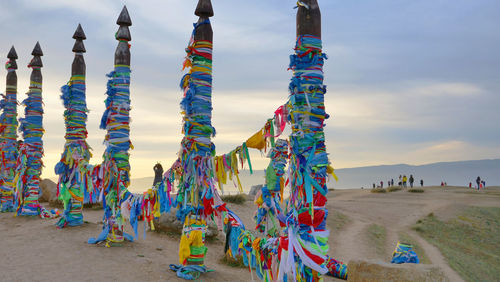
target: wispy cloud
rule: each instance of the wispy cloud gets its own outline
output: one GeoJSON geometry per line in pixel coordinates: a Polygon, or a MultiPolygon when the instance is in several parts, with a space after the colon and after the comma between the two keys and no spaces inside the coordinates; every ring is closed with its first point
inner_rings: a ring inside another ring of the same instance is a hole
{"type": "MultiPolygon", "coordinates": [[[[324,48],[330,57],[325,66],[325,81],[328,87],[325,104],[331,116],[325,128],[330,157],[336,168],[385,163],[426,163],[431,161],[500,157],[498,143],[500,139],[499,85],[500,41],[496,27],[500,25],[500,18],[495,14],[500,4],[493,1],[435,1],[399,2],[379,0],[360,4],[349,1],[321,1],[323,21],[324,48]]],[[[156,160],[168,165],[175,160],[181,138],[181,120],[179,104],[182,94],[178,87],[185,48],[196,19],[193,13],[196,2],[183,0],[111,1],[20,0],[2,2],[0,10],[1,37],[0,50],[4,55],[13,43],[18,51],[19,100],[24,99],[29,81],[29,70],[26,66],[35,42],[39,39],[45,54],[43,59],[45,118],[45,164],[44,177],[54,177],[53,167],[59,159],[64,143],[64,121],[59,89],[69,79],[73,41],[71,37],[78,22],[82,23],[86,34],[87,90],[89,143],[94,149],[93,163],[100,163],[104,149],[103,142],[105,131],[98,128],[104,108],[107,74],[112,68],[117,26],[115,20],[123,4],[127,4],[132,20],[132,130],[131,135],[135,148],[131,153],[132,176],[137,177],[149,176],[156,160]]],[[[291,74],[287,69],[295,38],[295,1],[260,1],[232,0],[228,1],[213,1],[215,16],[212,20],[214,32],[214,62],[213,123],[217,131],[215,142],[218,153],[224,153],[239,145],[261,127],[274,110],[288,99],[287,88],[291,74]]],[[[269,161],[258,152],[251,152],[254,168],[264,168],[269,161]]]]}

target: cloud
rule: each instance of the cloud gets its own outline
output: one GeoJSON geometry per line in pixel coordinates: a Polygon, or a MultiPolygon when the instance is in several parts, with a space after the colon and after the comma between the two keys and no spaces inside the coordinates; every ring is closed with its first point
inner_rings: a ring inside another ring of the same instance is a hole
{"type": "MultiPolygon", "coordinates": [[[[482,157],[498,157],[500,87],[498,83],[500,58],[500,39],[494,27],[500,25],[500,18],[494,13],[500,6],[492,1],[455,2],[448,0],[437,3],[433,1],[401,2],[374,1],[361,4],[348,1],[322,1],[323,31],[324,48],[330,57],[325,66],[325,81],[328,87],[325,104],[332,117],[326,123],[327,148],[334,166],[341,167],[386,163],[414,163],[482,157]]],[[[179,102],[183,98],[178,86],[182,74],[181,65],[185,54],[184,50],[191,34],[196,2],[183,0],[107,1],[22,0],[1,2],[0,23],[7,28],[0,29],[0,50],[4,55],[13,43],[18,53],[19,100],[23,100],[29,81],[29,71],[26,67],[34,44],[39,39],[45,54],[43,61],[45,116],[45,177],[54,176],[53,168],[60,156],[64,143],[64,120],[59,88],[69,79],[73,41],[71,37],[79,21],[87,34],[86,47],[89,144],[94,148],[93,164],[102,161],[104,131],[98,128],[104,108],[107,74],[112,68],[117,26],[115,22],[123,4],[127,4],[132,20],[132,108],[131,138],[136,148],[131,152],[132,177],[152,176],[151,166],[159,159],[165,165],[174,161],[182,138],[179,102]]],[[[214,42],[213,124],[218,132],[215,141],[218,153],[225,153],[239,145],[261,127],[287,99],[291,73],[287,69],[295,38],[295,1],[267,1],[227,0],[213,1],[215,15],[212,19],[214,42]]],[[[252,150],[252,164],[257,168],[264,168],[269,160],[252,150]]]]}
{"type": "Polygon", "coordinates": [[[420,87],[415,88],[412,92],[418,95],[430,96],[434,97],[439,96],[449,96],[451,97],[456,96],[460,97],[467,96],[474,96],[479,94],[483,91],[479,86],[468,83],[437,83],[431,85],[420,87]]]}

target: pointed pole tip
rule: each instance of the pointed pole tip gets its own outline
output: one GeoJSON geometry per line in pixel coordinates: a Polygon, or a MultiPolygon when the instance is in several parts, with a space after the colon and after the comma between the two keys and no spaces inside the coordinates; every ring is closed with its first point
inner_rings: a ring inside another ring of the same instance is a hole
{"type": "Polygon", "coordinates": [[[43,52],[38,41],[37,42],[33,50],[31,55],[36,56],[43,56],[43,52]]]}
{"type": "Polygon", "coordinates": [[[84,32],[82,26],[81,28],[81,24],[78,24],[77,29],[76,29],[74,34],[72,38],[75,39],[85,40],[86,38],[86,36],[84,32]]]}
{"type": "Polygon", "coordinates": [[[7,56],[7,58],[15,60],[18,59],[18,56],[14,46],[12,46],[7,56]]]}
{"type": "Polygon", "coordinates": [[[125,5],[124,6],[116,22],[119,25],[131,26],[132,25],[132,21],[131,20],[127,9],[125,5]]]}

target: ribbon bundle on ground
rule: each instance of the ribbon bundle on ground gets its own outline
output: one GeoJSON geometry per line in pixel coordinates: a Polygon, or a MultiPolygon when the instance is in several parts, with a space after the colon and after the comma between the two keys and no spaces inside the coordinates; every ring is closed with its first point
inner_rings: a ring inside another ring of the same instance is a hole
{"type": "MultiPolygon", "coordinates": [[[[24,143],[21,145],[18,164],[22,167],[18,167],[19,174],[17,176],[17,197],[18,215],[39,215],[43,217],[49,217],[50,215],[45,213],[38,201],[40,187],[39,186],[41,170],[43,165],[42,161],[43,151],[43,143],[42,138],[44,131],[42,124],[43,116],[42,91],[42,84],[31,80],[29,93],[27,93],[28,97],[21,103],[25,105],[25,117],[20,119],[20,131],[23,133],[24,143]]],[[[31,66],[34,70],[39,67],[31,66]]]]}
{"type": "Polygon", "coordinates": [[[105,139],[106,149],[103,155],[104,160],[98,169],[93,172],[101,177],[101,187],[100,191],[104,210],[103,223],[104,224],[102,233],[96,238],[89,239],[89,243],[96,243],[101,241],[114,242],[121,242],[125,239],[132,241],[132,236],[123,232],[123,226],[124,222],[121,210],[122,203],[132,195],[127,189],[130,183],[129,175],[130,177],[129,150],[131,147],[130,136],[130,118],[129,114],[130,108],[130,94],[129,90],[130,78],[130,66],[122,65],[116,65],[114,71],[110,73],[107,88],[106,110],[103,115],[100,128],[108,130],[105,139]]]}
{"type": "MultiPolygon", "coordinates": [[[[0,117],[0,144],[1,158],[0,191],[0,212],[10,212],[14,211],[14,202],[15,180],[17,158],[18,154],[17,133],[17,128],[18,124],[17,117],[17,87],[14,85],[7,85],[5,95],[2,95],[2,99],[0,102],[0,109],[4,110],[0,117]]],[[[15,68],[12,68],[9,61],[6,66],[7,72],[15,72],[15,68]]]]}
{"type": "Polygon", "coordinates": [[[328,256],[327,257],[327,261],[328,275],[341,279],[347,280],[348,277],[347,272],[347,265],[344,263],[340,261],[335,260],[335,259],[328,256]]]}
{"type": "Polygon", "coordinates": [[[399,264],[404,263],[414,263],[418,264],[419,260],[417,254],[412,250],[412,246],[413,245],[404,243],[398,242],[392,258],[391,263],[399,264]]]}
{"type": "Polygon", "coordinates": [[[68,84],[61,88],[62,93],[61,98],[66,109],[64,113],[66,129],[65,137],[66,141],[63,153],[60,162],[56,164],[55,173],[59,175],[58,190],[59,199],[64,203],[64,212],[57,225],[60,228],[67,226],[77,226],[83,224],[83,216],[82,212],[84,199],[84,191],[93,191],[91,174],[93,170],[93,166],[88,163],[91,157],[90,148],[86,141],[87,135],[86,125],[88,109],[86,105],[85,88],[85,76],[81,75],[73,75],[68,84]]]}

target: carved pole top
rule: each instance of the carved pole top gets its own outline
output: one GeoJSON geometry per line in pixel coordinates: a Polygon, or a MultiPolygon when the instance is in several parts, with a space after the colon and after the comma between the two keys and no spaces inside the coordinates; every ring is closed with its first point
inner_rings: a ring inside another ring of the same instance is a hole
{"type": "Polygon", "coordinates": [[[127,9],[126,6],[124,6],[116,22],[116,24],[120,25],[121,26],[130,26],[132,25],[132,21],[131,20],[127,9]]]}
{"type": "Polygon", "coordinates": [[[31,62],[30,63],[31,66],[36,67],[43,67],[42,61],[40,57],[43,56],[43,53],[41,48],[39,42],[37,42],[31,54],[34,56],[31,62]]]}
{"type": "Polygon", "coordinates": [[[116,39],[119,40],[131,41],[131,35],[128,27],[132,25],[132,23],[127,9],[126,6],[124,6],[116,22],[120,26],[116,35],[116,39]]]}
{"type": "Polygon", "coordinates": [[[72,38],[76,40],[75,41],[72,51],[75,52],[75,57],[72,64],[72,75],[81,75],[85,76],[86,72],[86,68],[85,61],[83,55],[86,51],[85,47],[83,42],[86,38],[84,31],[80,24],[79,23],[72,38]]]}
{"type": "Polygon", "coordinates": [[[81,24],[78,24],[77,29],[76,29],[74,34],[72,38],[74,39],[78,39],[85,40],[86,38],[86,36],[81,26],[81,24]]]}
{"type": "Polygon", "coordinates": [[[9,60],[9,64],[8,68],[11,70],[15,70],[19,68],[18,67],[16,61],[18,58],[17,52],[16,51],[14,47],[15,46],[12,46],[7,56],[7,57],[9,60]]]}
{"type": "Polygon", "coordinates": [[[214,14],[211,1],[209,0],[199,0],[199,1],[196,8],[195,13],[196,16],[207,18],[215,16],[214,15],[214,14]]]}
{"type": "Polygon", "coordinates": [[[38,41],[37,42],[31,54],[31,55],[36,56],[43,56],[43,54],[42,50],[38,41]]]}
{"type": "Polygon", "coordinates": [[[297,21],[297,26],[296,28],[297,36],[304,35],[312,35],[321,38],[321,14],[319,6],[317,0],[302,0],[298,2],[297,21]]]}
{"type": "Polygon", "coordinates": [[[200,24],[207,20],[214,15],[211,2],[210,0],[199,0],[198,4],[195,11],[195,15],[199,16],[198,25],[195,30],[194,37],[194,41],[206,41],[213,42],[213,33],[212,28],[210,23],[206,24],[200,24]]]}
{"type": "Polygon", "coordinates": [[[75,43],[73,47],[72,51],[76,53],[85,53],[86,51],[85,47],[83,42],[86,38],[85,34],[80,24],[78,24],[78,26],[72,38],[75,39],[75,43]]]}
{"type": "Polygon", "coordinates": [[[12,60],[17,60],[18,58],[17,52],[16,51],[14,47],[15,46],[12,46],[7,56],[7,58],[11,59],[12,60]]]}
{"type": "Polygon", "coordinates": [[[129,46],[128,42],[131,41],[131,36],[129,28],[132,24],[127,8],[124,6],[116,22],[120,26],[115,36],[119,42],[115,52],[115,65],[125,65],[130,66],[130,53],[129,46]]]}

